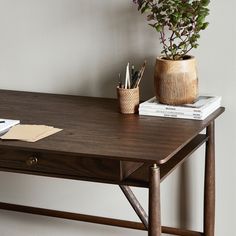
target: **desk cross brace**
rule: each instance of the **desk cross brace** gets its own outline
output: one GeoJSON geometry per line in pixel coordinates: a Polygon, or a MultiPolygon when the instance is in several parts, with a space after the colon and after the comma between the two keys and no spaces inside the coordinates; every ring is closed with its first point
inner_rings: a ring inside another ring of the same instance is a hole
{"type": "MultiPolygon", "coordinates": [[[[86,222],[100,224],[113,226],[126,228],[140,230],[148,231],[148,217],[141,205],[138,201],[129,186],[120,186],[120,187],[129,201],[131,205],[135,210],[142,222],[143,223],[124,220],[115,219],[103,217],[75,213],[60,211],[48,209],[33,207],[26,206],[14,204],[0,202],[0,209],[11,211],[21,212],[26,213],[45,216],[53,217],[71,220],[86,222]]],[[[181,229],[169,227],[161,226],[161,232],[163,233],[176,235],[189,236],[203,236],[203,234],[198,232],[181,229]]]]}
{"type": "MultiPolygon", "coordinates": [[[[113,219],[104,217],[93,216],[89,215],[74,213],[61,211],[45,209],[41,208],[31,207],[13,204],[3,203],[1,201],[0,205],[0,209],[11,211],[21,212],[38,215],[53,217],[72,220],[100,224],[106,225],[126,228],[140,230],[148,230],[144,224],[142,223],[124,220],[113,219]]],[[[177,235],[188,236],[203,236],[203,234],[201,233],[187,230],[168,227],[162,226],[161,229],[162,233],[177,235]]]]}
{"type": "Polygon", "coordinates": [[[25,206],[0,202],[0,209],[11,211],[22,212],[32,214],[54,217],[85,222],[101,224],[120,227],[127,228],[131,229],[144,230],[148,231],[148,236],[155,236],[162,233],[177,235],[188,236],[203,236],[203,234],[198,232],[175,228],[162,226],[158,227],[160,224],[160,203],[159,199],[160,187],[159,189],[160,181],[160,176],[159,169],[155,166],[150,168],[150,177],[149,200],[149,218],[148,216],[129,186],[120,185],[121,189],[133,208],[140,219],[142,223],[138,222],[128,221],[96,216],[82,214],[67,212],[41,208],[25,206]]]}
{"type": "MultiPolygon", "coordinates": [[[[129,186],[121,185],[119,186],[128,200],[141,221],[142,222],[136,222],[109,218],[61,211],[25,206],[0,202],[0,209],[6,210],[54,217],[79,221],[101,224],[140,230],[148,231],[148,236],[161,236],[162,233],[184,236],[214,236],[214,224],[215,202],[215,161],[214,159],[215,155],[214,148],[215,150],[214,135],[214,121],[208,125],[206,132],[207,139],[206,146],[206,154],[205,177],[204,212],[204,233],[200,232],[176,228],[161,226],[160,201],[160,184],[161,180],[160,173],[160,168],[156,165],[150,167],[149,172],[149,214],[146,213],[129,186]]],[[[180,158],[180,162],[182,162],[180,158]]]]}

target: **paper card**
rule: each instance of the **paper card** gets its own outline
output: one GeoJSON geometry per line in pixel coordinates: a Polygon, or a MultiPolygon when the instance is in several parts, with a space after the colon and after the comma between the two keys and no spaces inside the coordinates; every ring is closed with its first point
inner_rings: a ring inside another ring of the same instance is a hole
{"type": "Polygon", "coordinates": [[[32,139],[26,140],[21,140],[24,141],[31,142],[35,142],[42,139],[52,135],[58,132],[62,131],[63,130],[58,128],[54,128],[48,131],[49,132],[44,133],[39,136],[32,139]]]}
{"type": "Polygon", "coordinates": [[[60,129],[57,129],[51,126],[41,125],[21,125],[21,124],[13,127],[4,135],[0,138],[6,140],[20,140],[34,142],[40,139],[61,131],[60,129]]]}

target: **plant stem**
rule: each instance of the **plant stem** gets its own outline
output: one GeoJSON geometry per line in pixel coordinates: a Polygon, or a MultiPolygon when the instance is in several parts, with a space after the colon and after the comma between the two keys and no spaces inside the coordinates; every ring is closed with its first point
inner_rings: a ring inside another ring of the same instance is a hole
{"type": "Polygon", "coordinates": [[[167,53],[168,45],[164,42],[166,41],[165,37],[164,28],[162,28],[162,31],[160,33],[161,37],[161,41],[163,45],[165,54],[168,59],[168,55],[167,53]]]}
{"type": "Polygon", "coordinates": [[[171,53],[171,57],[174,58],[173,45],[173,37],[175,33],[173,30],[172,33],[169,39],[170,39],[170,43],[171,53]]]}

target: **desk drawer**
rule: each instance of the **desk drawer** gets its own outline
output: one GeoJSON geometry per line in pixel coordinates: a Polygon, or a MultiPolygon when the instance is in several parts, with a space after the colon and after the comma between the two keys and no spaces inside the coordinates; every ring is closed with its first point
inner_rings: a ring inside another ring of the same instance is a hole
{"type": "Polygon", "coordinates": [[[0,167],[15,170],[19,170],[27,172],[28,171],[32,173],[33,172],[36,174],[44,173],[61,175],[65,177],[68,176],[84,177],[101,179],[120,180],[124,179],[142,165],[142,163],[129,162],[109,159],[105,159],[85,157],[73,156],[50,154],[40,152],[34,153],[36,152],[23,151],[0,149],[0,167]]]}

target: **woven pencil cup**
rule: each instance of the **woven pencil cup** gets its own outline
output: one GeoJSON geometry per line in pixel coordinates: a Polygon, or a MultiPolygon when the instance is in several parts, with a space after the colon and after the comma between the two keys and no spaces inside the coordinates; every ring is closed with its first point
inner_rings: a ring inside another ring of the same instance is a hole
{"type": "Polygon", "coordinates": [[[117,93],[119,108],[120,113],[125,114],[133,114],[138,112],[139,102],[139,87],[131,89],[126,89],[117,87],[117,93]]]}

